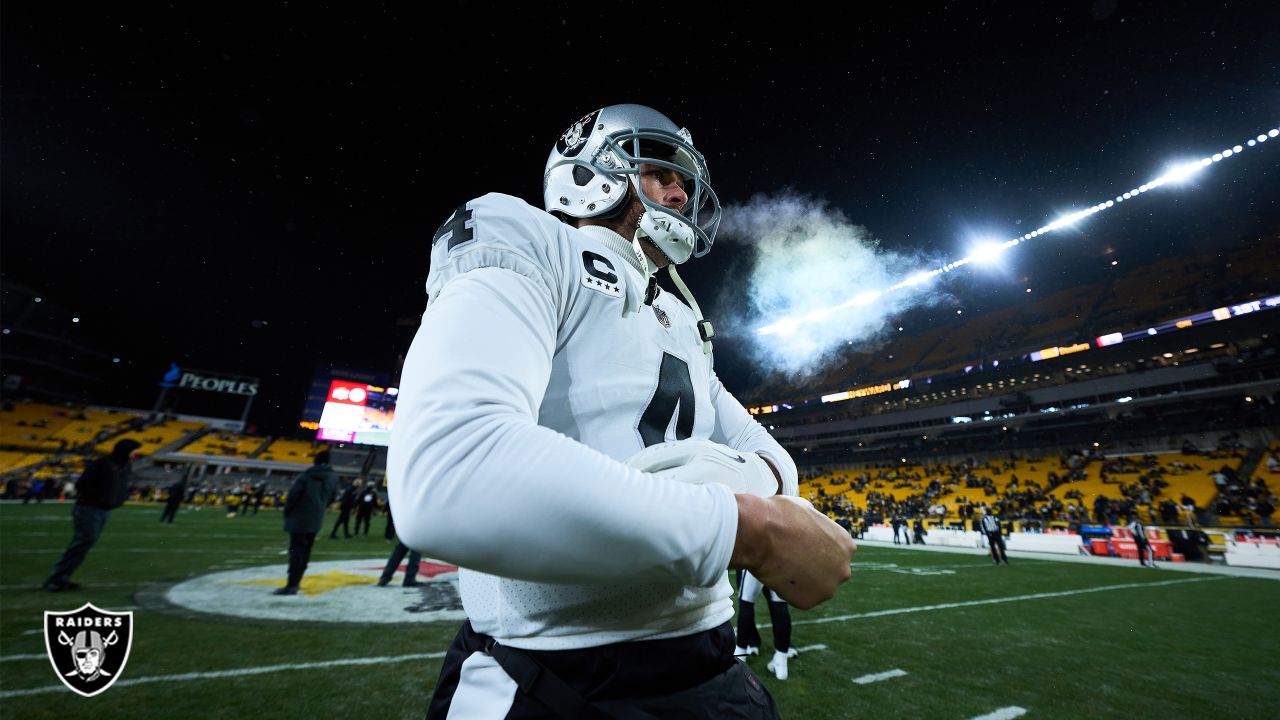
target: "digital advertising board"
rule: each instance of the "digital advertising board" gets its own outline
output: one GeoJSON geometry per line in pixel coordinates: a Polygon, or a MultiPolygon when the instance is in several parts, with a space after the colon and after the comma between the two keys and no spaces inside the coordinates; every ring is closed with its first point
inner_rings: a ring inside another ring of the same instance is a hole
{"type": "Polygon", "coordinates": [[[389,443],[398,389],[339,379],[332,379],[318,424],[316,439],[321,441],[344,442],[385,446],[389,443]]]}

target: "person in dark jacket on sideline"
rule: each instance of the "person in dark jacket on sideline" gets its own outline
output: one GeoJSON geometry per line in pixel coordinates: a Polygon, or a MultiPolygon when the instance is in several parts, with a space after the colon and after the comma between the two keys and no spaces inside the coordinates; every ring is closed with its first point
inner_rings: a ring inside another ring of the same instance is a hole
{"type": "Polygon", "coordinates": [[[111,453],[90,463],[76,483],[77,499],[72,511],[73,525],[73,539],[43,585],[44,589],[53,592],[78,589],[80,585],[70,580],[71,575],[82,563],[102,533],[111,511],[122,505],[127,498],[131,472],[131,463],[139,457],[140,442],[130,439],[123,439],[116,443],[111,453]]]}
{"type": "Polygon", "coordinates": [[[321,529],[326,509],[336,496],[337,478],[330,464],[330,452],[324,449],[314,457],[313,466],[297,476],[287,494],[284,509],[284,530],[290,534],[288,579],[286,586],[273,591],[277,595],[296,595],[303,575],[306,569],[317,532],[321,529]]]}
{"type": "Polygon", "coordinates": [[[362,523],[364,528],[364,535],[367,536],[370,528],[372,515],[379,506],[379,497],[377,491],[372,482],[368,484],[358,491],[356,503],[356,521],[354,535],[360,536],[362,523]]]}
{"type": "Polygon", "coordinates": [[[407,553],[408,557],[403,582],[403,587],[415,587],[420,584],[417,578],[421,561],[421,555],[418,551],[408,548],[398,537],[395,532],[393,516],[388,513],[388,521],[385,531],[386,539],[394,539],[397,543],[386,563],[377,585],[383,587],[389,584],[407,553]]]}
{"type": "Polygon", "coordinates": [[[166,505],[159,522],[173,524],[177,512],[180,508],[186,493],[186,487],[187,481],[185,477],[172,484],[168,489],[168,496],[166,501],[166,505]]]}
{"type": "Polygon", "coordinates": [[[351,511],[356,507],[357,495],[361,491],[362,480],[358,478],[343,491],[339,504],[339,516],[335,522],[330,535],[330,539],[336,539],[339,526],[344,530],[344,537],[348,539],[352,537],[349,524],[351,511]]]}

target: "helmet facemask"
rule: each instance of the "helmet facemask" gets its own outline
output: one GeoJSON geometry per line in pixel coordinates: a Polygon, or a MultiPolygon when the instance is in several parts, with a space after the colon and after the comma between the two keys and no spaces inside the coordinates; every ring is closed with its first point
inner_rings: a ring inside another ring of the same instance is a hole
{"type": "Polygon", "coordinates": [[[638,231],[675,264],[708,254],[722,216],[719,201],[710,184],[706,159],[693,146],[689,132],[655,110],[639,105],[613,105],[586,115],[567,130],[552,151],[544,175],[544,208],[567,218],[616,219],[630,206],[628,183],[645,208],[638,231]],[[644,195],[641,179],[641,166],[646,164],[671,170],[682,176],[688,201],[681,209],[666,208],[644,195]]]}
{"type": "Polygon", "coordinates": [[[692,257],[702,257],[710,251],[721,217],[720,203],[709,183],[709,175],[704,158],[688,141],[688,132],[683,129],[678,133],[644,129],[638,129],[614,134],[606,137],[597,159],[598,164],[620,163],[620,168],[613,170],[613,174],[627,177],[644,208],[637,230],[675,264],[680,264],[692,257]],[[641,167],[648,165],[673,171],[683,178],[683,188],[688,199],[683,207],[676,209],[663,206],[643,192],[641,167]]]}

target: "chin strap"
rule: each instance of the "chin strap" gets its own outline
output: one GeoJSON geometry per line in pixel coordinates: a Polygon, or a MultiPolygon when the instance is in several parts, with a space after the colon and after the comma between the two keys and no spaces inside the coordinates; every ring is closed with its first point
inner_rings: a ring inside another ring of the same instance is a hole
{"type": "Polygon", "coordinates": [[[648,256],[644,251],[641,242],[641,234],[638,230],[630,242],[636,263],[636,269],[645,274],[646,277],[652,278],[659,268],[648,256]]]}
{"type": "Polygon", "coordinates": [[[704,319],[699,306],[687,286],[677,272],[675,263],[670,263],[667,267],[668,273],[672,281],[692,310],[696,319],[696,324],[703,346],[704,354],[710,355],[712,351],[712,345],[711,341],[714,337],[714,330],[710,321],[704,319]]]}
{"type": "MultiPolygon", "coordinates": [[[[676,270],[676,263],[670,261],[666,267],[672,281],[695,315],[695,323],[703,345],[704,354],[710,355],[712,351],[712,340],[715,335],[711,322],[703,318],[700,307],[690,291],[676,270]]],[[[644,297],[645,305],[651,304],[656,294],[656,280],[655,275],[659,268],[644,250],[641,244],[642,231],[638,228],[632,238],[631,246],[636,267],[650,279],[644,297]]]]}

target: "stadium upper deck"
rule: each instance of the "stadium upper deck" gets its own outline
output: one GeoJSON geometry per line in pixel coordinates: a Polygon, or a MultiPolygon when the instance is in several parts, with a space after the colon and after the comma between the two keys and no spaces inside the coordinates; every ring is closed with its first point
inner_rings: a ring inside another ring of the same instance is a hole
{"type": "MultiPolygon", "coordinates": [[[[1139,339],[1127,333],[1145,333],[1149,327],[1159,328],[1159,333],[1178,335],[1174,331],[1226,318],[1234,319],[1255,310],[1247,303],[1274,297],[1280,286],[1280,272],[1272,238],[1225,249],[1165,259],[1129,270],[1119,269],[1114,277],[1052,292],[1043,299],[1030,292],[1020,302],[978,315],[893,337],[873,348],[853,348],[833,362],[828,370],[816,376],[772,377],[741,397],[758,414],[818,401],[827,396],[851,392],[853,397],[879,395],[906,385],[942,383],[974,372],[1047,360],[1115,345],[1118,332],[1127,343],[1139,339]]],[[[1099,372],[1090,355],[1078,357],[1099,372]]],[[[1193,346],[1176,342],[1188,337],[1177,337],[1173,344],[1180,350],[1193,346]]],[[[912,318],[922,322],[929,313],[917,311],[912,318]]],[[[1280,303],[1262,304],[1257,309],[1269,309],[1280,303]]],[[[1236,339],[1244,341],[1247,333],[1235,332],[1236,339]]]]}

